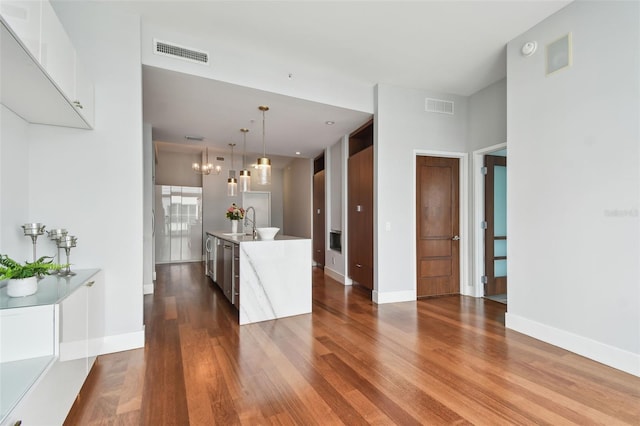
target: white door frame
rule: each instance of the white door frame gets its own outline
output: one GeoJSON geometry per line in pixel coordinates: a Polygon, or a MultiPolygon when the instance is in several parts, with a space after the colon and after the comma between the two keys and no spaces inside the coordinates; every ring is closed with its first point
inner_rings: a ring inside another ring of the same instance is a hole
{"type": "MultiPolygon", "coordinates": [[[[460,294],[467,295],[473,295],[473,289],[470,285],[469,251],[470,245],[468,228],[469,218],[469,201],[468,166],[468,153],[462,152],[451,152],[414,149],[413,154],[413,193],[412,206],[413,226],[414,234],[417,227],[416,207],[417,176],[416,161],[418,156],[425,156],[451,158],[458,158],[460,162],[459,167],[459,216],[460,248],[459,253],[460,269],[459,273],[460,281],[460,294]]],[[[413,269],[413,280],[414,290],[417,298],[417,245],[416,238],[414,238],[412,258],[411,262],[413,269]]]]}
{"type": "Polygon", "coordinates": [[[507,142],[499,144],[473,151],[473,168],[472,172],[474,192],[473,201],[473,219],[472,228],[474,236],[473,255],[473,273],[471,281],[473,291],[470,295],[477,297],[484,297],[484,285],[480,279],[484,273],[484,231],[481,225],[484,218],[484,176],[481,169],[484,165],[484,156],[489,153],[507,148],[507,142]]]}

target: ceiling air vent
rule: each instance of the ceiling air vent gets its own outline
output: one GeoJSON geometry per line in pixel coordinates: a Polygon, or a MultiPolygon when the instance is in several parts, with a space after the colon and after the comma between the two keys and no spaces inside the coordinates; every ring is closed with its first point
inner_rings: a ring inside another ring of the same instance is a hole
{"type": "Polygon", "coordinates": [[[154,54],[162,55],[202,64],[209,64],[209,55],[207,52],[178,45],[174,43],[170,43],[154,39],[154,54]]]}
{"type": "Polygon", "coordinates": [[[430,112],[441,113],[453,115],[454,113],[454,102],[450,101],[430,98],[425,98],[425,111],[430,112]]]}

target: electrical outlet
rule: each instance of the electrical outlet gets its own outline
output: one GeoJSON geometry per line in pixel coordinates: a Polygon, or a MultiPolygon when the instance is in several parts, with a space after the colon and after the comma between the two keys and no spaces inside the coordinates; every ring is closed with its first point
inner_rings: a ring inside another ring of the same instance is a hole
{"type": "Polygon", "coordinates": [[[332,256],[332,265],[335,265],[335,256],[332,256]]]}

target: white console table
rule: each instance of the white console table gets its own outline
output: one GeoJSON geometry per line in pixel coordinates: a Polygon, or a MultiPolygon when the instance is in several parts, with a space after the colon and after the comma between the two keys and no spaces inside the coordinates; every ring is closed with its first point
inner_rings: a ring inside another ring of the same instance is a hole
{"type": "Polygon", "coordinates": [[[13,425],[20,421],[26,425],[53,425],[62,424],[93,364],[97,355],[101,353],[104,334],[104,273],[97,269],[77,270],[76,275],[69,277],[48,276],[39,281],[37,293],[31,296],[16,298],[7,297],[6,286],[0,288],[0,425],[13,425]]]}

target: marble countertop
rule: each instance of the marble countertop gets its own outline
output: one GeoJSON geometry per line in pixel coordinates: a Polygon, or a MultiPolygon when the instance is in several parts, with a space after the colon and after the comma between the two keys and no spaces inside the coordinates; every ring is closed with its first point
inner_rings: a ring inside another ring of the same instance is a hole
{"type": "Polygon", "coordinates": [[[97,269],[84,269],[82,270],[74,270],[75,275],[67,277],[59,277],[55,275],[46,276],[38,281],[38,291],[34,294],[30,296],[14,298],[8,296],[5,281],[0,289],[0,309],[5,309],[44,305],[54,304],[58,303],[70,294],[77,288],[83,284],[101,270],[97,269]]]}
{"type": "Polygon", "coordinates": [[[256,242],[280,241],[293,240],[305,240],[310,238],[304,238],[292,236],[284,235],[277,234],[273,240],[269,240],[253,239],[252,235],[248,234],[238,233],[237,234],[227,233],[220,231],[206,231],[207,234],[233,243],[256,242]]]}

